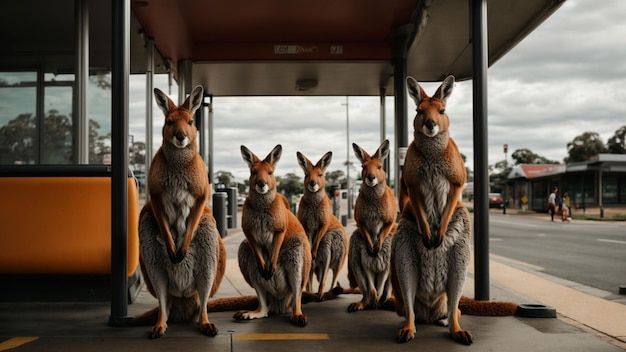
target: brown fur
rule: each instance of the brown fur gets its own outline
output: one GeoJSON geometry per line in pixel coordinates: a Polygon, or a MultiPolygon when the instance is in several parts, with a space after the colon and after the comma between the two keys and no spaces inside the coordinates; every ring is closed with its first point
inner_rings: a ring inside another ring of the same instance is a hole
{"type": "MultiPolygon", "coordinates": [[[[423,237],[423,241],[427,247],[437,247],[442,241],[453,213],[455,209],[463,206],[460,196],[466,179],[466,171],[463,160],[453,139],[447,137],[447,144],[439,156],[439,163],[447,169],[446,176],[450,186],[446,200],[446,206],[441,218],[438,231],[433,236],[428,222],[425,207],[423,190],[413,182],[420,178],[419,171],[423,169],[423,164],[429,161],[422,155],[431,151],[414,141],[409,145],[401,177],[400,212],[408,211],[409,215],[416,219],[423,237]]],[[[445,111],[448,92],[441,91],[447,86],[442,84],[435,93],[431,99],[418,84],[422,100],[418,104],[413,124],[415,135],[423,134],[422,130],[427,123],[434,122],[440,134],[448,134],[449,124],[449,119],[445,111]]],[[[451,92],[453,87],[447,87],[451,92]]]]}
{"type": "Polygon", "coordinates": [[[402,214],[401,226],[393,246],[392,273],[392,282],[397,299],[397,313],[406,318],[405,325],[398,333],[398,342],[406,342],[412,339],[415,333],[415,320],[431,323],[449,324],[451,335],[457,341],[469,345],[474,341],[470,332],[462,330],[459,324],[460,312],[457,307],[463,287],[470,255],[469,239],[471,232],[469,217],[460,200],[461,191],[466,177],[465,167],[457,146],[449,136],[449,119],[445,112],[446,102],[453,89],[454,77],[450,76],[442,83],[433,96],[429,97],[412,77],[407,78],[408,89],[417,106],[414,121],[414,140],[409,146],[402,171],[400,203],[402,214]],[[453,215],[458,213],[453,230],[455,235],[443,244],[453,215]],[[407,258],[418,256],[417,264],[404,264],[407,258]],[[412,240],[413,232],[421,238],[422,248],[412,240]],[[437,233],[432,233],[431,225],[437,233]]]}
{"type": "Polygon", "coordinates": [[[473,344],[473,337],[470,332],[462,329],[459,323],[461,313],[484,315],[514,315],[518,305],[508,302],[480,302],[461,296],[471,255],[471,222],[469,213],[460,200],[461,193],[466,177],[465,166],[458,148],[449,135],[449,118],[445,112],[446,102],[453,89],[454,77],[448,76],[432,97],[428,96],[417,82],[411,77],[407,78],[409,93],[417,105],[417,111],[414,121],[414,140],[409,146],[402,172],[400,204],[402,216],[392,245],[392,283],[395,295],[397,313],[406,318],[404,327],[398,331],[398,342],[407,342],[415,336],[415,322],[449,324],[450,333],[455,341],[465,344],[473,344]]]}
{"type": "Polygon", "coordinates": [[[246,281],[256,290],[259,303],[255,311],[245,310],[236,313],[234,318],[238,320],[246,320],[266,317],[270,313],[282,314],[290,304],[292,313],[291,320],[296,326],[305,326],[308,321],[301,308],[302,293],[307,285],[311,264],[311,249],[304,230],[295,215],[291,213],[288,201],[282,194],[277,193],[274,170],[282,152],[282,147],[278,144],[264,160],[260,159],[245,146],[241,146],[242,157],[250,169],[249,185],[251,189],[244,203],[242,211],[242,229],[246,238],[239,248],[239,265],[246,281]],[[271,287],[276,294],[269,293],[267,287],[271,287]]]}
{"type": "Polygon", "coordinates": [[[299,205],[297,216],[304,228],[312,246],[312,252],[313,268],[309,277],[308,290],[312,292],[312,275],[316,275],[319,282],[318,294],[319,300],[323,300],[329,270],[333,270],[333,278],[330,285],[331,289],[337,284],[338,274],[346,262],[348,250],[348,240],[346,231],[332,211],[331,202],[325,190],[325,171],[332,158],[332,153],[328,152],[314,165],[311,161],[298,151],[297,156],[299,164],[305,174],[304,183],[304,192],[299,205]],[[320,249],[320,243],[325,243],[324,247],[320,249]]]}
{"type": "MultiPolygon", "coordinates": [[[[153,158],[148,175],[148,186],[151,199],[144,206],[140,215],[140,265],[149,292],[159,300],[158,317],[151,331],[151,337],[156,338],[163,336],[167,328],[168,314],[172,315],[173,320],[190,320],[199,318],[201,332],[209,336],[217,335],[217,327],[209,321],[206,309],[202,306],[219,288],[225,271],[226,251],[215,225],[211,210],[205,205],[212,191],[206,174],[206,166],[197,151],[196,137],[197,131],[193,121],[193,113],[201,104],[202,88],[198,86],[181,106],[176,106],[161,90],[155,89],[155,96],[159,106],[165,114],[165,121],[162,131],[163,143],[153,158]],[[191,258],[187,258],[188,250],[196,243],[200,246],[218,246],[199,251],[191,258]],[[172,292],[170,282],[176,282],[176,291],[172,292]],[[196,276],[195,271],[199,266],[202,277],[196,276]],[[202,235],[198,234],[202,225],[202,235]]],[[[149,316],[148,312],[130,323],[135,325],[149,316]]]]}
{"type": "Polygon", "coordinates": [[[361,177],[363,181],[355,204],[354,215],[357,228],[352,235],[350,240],[348,266],[348,276],[352,289],[358,287],[363,296],[361,301],[353,303],[348,306],[348,311],[353,312],[365,309],[377,308],[384,305],[391,296],[391,285],[389,281],[390,248],[391,238],[396,229],[397,207],[396,199],[391,188],[385,184],[386,176],[383,167],[383,162],[389,153],[389,141],[385,140],[372,156],[353,142],[354,153],[361,162],[362,166],[361,177]]]}

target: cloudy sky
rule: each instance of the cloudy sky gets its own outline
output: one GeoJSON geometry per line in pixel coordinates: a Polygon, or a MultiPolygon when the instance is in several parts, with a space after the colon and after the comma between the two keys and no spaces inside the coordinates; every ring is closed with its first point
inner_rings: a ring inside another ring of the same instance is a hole
{"type": "MultiPolygon", "coordinates": [[[[566,144],[585,132],[597,132],[605,143],[621,126],[626,125],[626,10],[626,0],[603,0],[600,4],[587,0],[567,0],[556,13],[488,70],[488,143],[489,165],[504,160],[503,144],[509,144],[509,163],[514,150],[525,148],[552,160],[562,161],[567,155],[566,144]]],[[[379,97],[349,97],[348,115],[346,111],[346,97],[277,97],[273,98],[214,98],[215,171],[231,171],[239,181],[249,176],[239,151],[242,143],[262,158],[277,144],[283,144],[283,155],[277,169],[278,176],[291,172],[303,176],[296,159],[296,150],[301,152],[315,162],[327,151],[333,151],[333,160],[328,170],[344,170],[346,158],[357,165],[351,146],[352,141],[373,153],[380,143],[379,97]],[[349,121],[349,149],[346,131],[346,114],[349,121]]],[[[457,82],[446,111],[451,119],[451,135],[467,158],[466,166],[473,170],[472,103],[471,81],[457,82]]],[[[135,77],[131,82],[131,132],[137,141],[143,139],[145,79],[135,77]]],[[[388,97],[386,135],[393,144],[393,99],[388,97]]],[[[155,106],[155,149],[160,143],[161,112],[155,106]]],[[[167,92],[167,78],[157,77],[154,85],[167,92]]],[[[439,83],[423,83],[427,94],[433,94],[439,83]]],[[[412,122],[414,107],[410,99],[408,119],[412,122]]],[[[172,96],[177,98],[177,90],[173,87],[172,96]]],[[[354,177],[356,168],[349,172],[354,177]]]]}

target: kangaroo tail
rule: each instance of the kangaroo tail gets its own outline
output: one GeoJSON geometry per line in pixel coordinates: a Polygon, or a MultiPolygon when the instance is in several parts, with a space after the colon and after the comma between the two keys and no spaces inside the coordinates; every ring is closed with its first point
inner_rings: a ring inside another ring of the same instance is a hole
{"type": "Polygon", "coordinates": [[[478,316],[509,316],[516,315],[518,306],[518,303],[508,302],[484,301],[479,301],[463,296],[462,296],[459,303],[459,309],[461,310],[462,314],[478,316]]]}
{"type": "Polygon", "coordinates": [[[326,299],[326,295],[330,295],[334,298],[339,295],[344,294],[361,294],[361,292],[358,286],[355,287],[343,288],[338,282],[336,287],[335,287],[330,291],[325,294],[326,299]]]}
{"type": "Polygon", "coordinates": [[[145,312],[140,315],[134,317],[128,322],[128,326],[147,326],[156,324],[158,317],[158,313],[159,307],[154,308],[149,310],[145,312]]]}
{"type": "Polygon", "coordinates": [[[243,296],[238,296],[217,298],[209,300],[207,307],[207,312],[223,312],[227,311],[250,310],[255,310],[258,306],[258,298],[254,295],[245,295],[243,296]]]}

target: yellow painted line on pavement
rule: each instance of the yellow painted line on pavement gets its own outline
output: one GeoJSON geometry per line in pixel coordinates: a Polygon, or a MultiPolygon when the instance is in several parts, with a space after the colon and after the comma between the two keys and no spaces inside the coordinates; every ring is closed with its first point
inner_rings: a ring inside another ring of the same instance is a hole
{"type": "Polygon", "coordinates": [[[15,348],[25,344],[36,340],[40,338],[38,337],[14,337],[2,342],[0,342],[0,351],[3,351],[15,348]]]}
{"type": "Polygon", "coordinates": [[[243,333],[241,334],[234,334],[233,337],[234,340],[242,341],[249,340],[328,340],[329,338],[328,334],[320,333],[262,333],[251,333],[249,334],[243,333]]]}

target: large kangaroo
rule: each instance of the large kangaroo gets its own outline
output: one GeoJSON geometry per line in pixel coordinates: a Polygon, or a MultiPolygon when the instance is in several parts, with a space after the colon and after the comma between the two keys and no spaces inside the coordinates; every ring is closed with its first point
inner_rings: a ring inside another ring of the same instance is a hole
{"type": "Polygon", "coordinates": [[[470,259],[471,226],[469,213],[461,202],[460,197],[466,174],[464,163],[456,145],[449,135],[449,119],[445,112],[446,102],[453,90],[454,77],[449,75],[431,98],[412,77],[407,77],[408,90],[417,107],[414,123],[414,139],[408,149],[402,175],[401,194],[402,216],[392,243],[392,279],[398,314],[405,317],[405,326],[398,331],[398,342],[406,342],[414,338],[416,322],[448,325],[454,341],[469,345],[474,341],[471,332],[461,329],[459,324],[460,312],[458,308],[470,259]]]}
{"type": "Polygon", "coordinates": [[[384,159],[389,156],[389,141],[385,139],[372,157],[354,142],[353,149],[356,156],[362,164],[361,177],[363,181],[355,204],[354,213],[357,228],[350,237],[348,265],[350,284],[353,289],[357,284],[363,296],[361,301],[350,304],[348,308],[350,312],[381,307],[391,298],[391,286],[389,282],[389,268],[391,252],[391,239],[396,226],[397,208],[396,199],[391,188],[385,184],[386,175],[382,167],[384,159]]]}
{"type": "Polygon", "coordinates": [[[241,153],[250,170],[249,184],[251,189],[244,203],[242,211],[242,229],[246,238],[240,245],[238,255],[240,269],[246,281],[255,289],[258,300],[258,308],[253,311],[245,310],[237,312],[233,317],[238,320],[247,320],[267,317],[269,313],[284,314],[291,308],[291,320],[294,325],[302,327],[307,324],[307,318],[303,313],[301,307],[302,293],[307,284],[311,267],[311,249],[303,227],[294,214],[291,213],[287,199],[276,190],[276,180],[274,171],[282,152],[282,146],[278,145],[262,160],[242,144],[241,153]]]}
{"type": "Polygon", "coordinates": [[[332,159],[332,152],[328,151],[315,165],[301,153],[297,151],[297,160],[305,175],[304,182],[304,193],[300,201],[297,216],[303,226],[311,244],[313,265],[309,278],[308,291],[312,291],[312,278],[314,273],[320,283],[317,294],[320,301],[324,299],[324,291],[329,270],[333,270],[333,277],[330,286],[331,290],[337,283],[339,273],[346,261],[348,250],[348,240],[346,231],[332,211],[330,200],[325,190],[325,172],[332,159]]]}
{"type": "MultiPolygon", "coordinates": [[[[168,319],[187,321],[199,317],[200,331],[209,336],[214,336],[218,333],[217,326],[209,321],[206,308],[209,299],[217,290],[225,272],[226,252],[210,209],[205,204],[211,193],[206,166],[197,151],[196,137],[197,132],[192,115],[200,105],[203,93],[202,86],[197,86],[181,106],[177,106],[159,89],[154,89],[157,104],[165,114],[165,122],[162,130],[163,142],[153,159],[148,174],[148,186],[151,198],[142,209],[140,216],[139,231],[141,268],[149,291],[158,299],[158,320],[152,328],[150,336],[157,339],[166,333],[168,319]]],[[[135,319],[141,321],[154,313],[150,311],[135,319]]]]}

